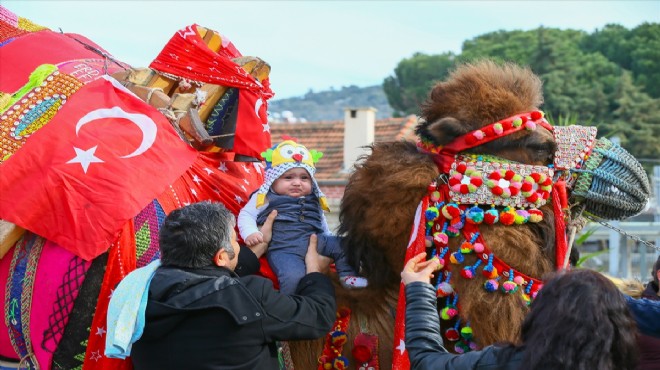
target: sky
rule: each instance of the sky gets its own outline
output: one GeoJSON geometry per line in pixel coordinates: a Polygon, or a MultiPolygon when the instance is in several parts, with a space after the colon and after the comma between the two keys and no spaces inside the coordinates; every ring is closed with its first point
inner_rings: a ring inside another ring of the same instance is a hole
{"type": "Polygon", "coordinates": [[[2,0],[1,4],[20,16],[52,29],[85,35],[119,59],[135,67],[147,67],[177,30],[194,23],[217,31],[232,41],[243,55],[257,56],[271,64],[270,82],[276,99],[301,96],[310,91],[321,91],[355,85],[360,87],[378,85],[388,76],[392,75],[397,64],[417,52],[438,54],[449,51],[460,54],[462,42],[483,34],[499,30],[531,30],[540,26],[564,29],[576,29],[592,32],[609,23],[617,23],[630,29],[645,22],[660,22],[660,0],[634,1],[387,1],[139,1],[68,1],[2,0]]]}

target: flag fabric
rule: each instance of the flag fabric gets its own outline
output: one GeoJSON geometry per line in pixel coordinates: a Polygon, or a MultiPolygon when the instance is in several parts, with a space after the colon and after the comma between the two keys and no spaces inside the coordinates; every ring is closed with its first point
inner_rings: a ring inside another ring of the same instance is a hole
{"type": "Polygon", "coordinates": [[[134,216],[191,166],[198,153],[182,141],[164,116],[132,94],[112,78],[105,77],[89,83],[75,93],[48,124],[34,134],[21,149],[0,165],[0,218],[14,223],[56,243],[80,257],[90,260],[107,250],[116,238],[123,224],[134,216]]]}
{"type": "Polygon", "coordinates": [[[194,81],[238,88],[239,92],[238,110],[233,152],[239,154],[262,159],[261,153],[271,146],[270,129],[267,119],[267,102],[273,95],[267,78],[260,82],[232,60],[242,55],[227,38],[223,36],[223,47],[217,52],[210,49],[199,35],[195,24],[178,31],[169,41],[149,67],[167,75],[194,81]],[[180,50],[187,50],[181,54],[180,50]]]}

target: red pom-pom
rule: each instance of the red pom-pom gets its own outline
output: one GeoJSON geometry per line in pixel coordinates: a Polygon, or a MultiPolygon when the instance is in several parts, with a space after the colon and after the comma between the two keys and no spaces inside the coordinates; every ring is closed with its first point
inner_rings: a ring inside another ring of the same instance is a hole
{"type": "Polygon", "coordinates": [[[458,179],[454,177],[452,177],[448,180],[448,184],[451,186],[455,186],[454,185],[460,184],[461,181],[458,179]]]}
{"type": "Polygon", "coordinates": [[[492,125],[490,125],[483,128],[482,129],[483,133],[484,131],[485,136],[494,136],[494,129],[492,125]]]}
{"type": "Polygon", "coordinates": [[[528,197],[526,199],[527,201],[535,204],[538,199],[538,193],[533,193],[528,197]]]}
{"type": "Polygon", "coordinates": [[[549,177],[548,177],[539,185],[543,186],[547,186],[552,184],[552,179],[549,177]]]}
{"type": "Polygon", "coordinates": [[[465,140],[467,144],[472,146],[476,143],[478,139],[473,135],[467,135],[465,138],[465,140]]]}
{"type": "MultiPolygon", "coordinates": [[[[521,189],[523,192],[527,192],[531,191],[533,187],[531,183],[527,182],[524,182],[521,187],[521,189]]],[[[451,183],[451,179],[450,181],[450,185],[452,185],[451,183]]]]}
{"type": "Polygon", "coordinates": [[[359,364],[363,364],[368,362],[372,357],[372,351],[366,346],[362,345],[358,345],[352,348],[352,354],[356,361],[357,360],[359,364]]]}
{"type": "Polygon", "coordinates": [[[466,171],[467,167],[465,163],[461,163],[456,167],[456,171],[463,174],[466,171]]]}
{"type": "Polygon", "coordinates": [[[548,199],[550,194],[549,192],[543,191],[542,194],[542,198],[546,200],[548,199]]]}
{"type": "Polygon", "coordinates": [[[504,131],[511,129],[512,125],[512,124],[511,120],[505,120],[507,121],[502,121],[500,122],[502,126],[504,131]]]}
{"type": "Polygon", "coordinates": [[[492,187],[491,192],[496,195],[501,196],[503,192],[503,189],[501,187],[497,186],[493,188],[492,187]]]}
{"type": "Polygon", "coordinates": [[[510,187],[509,190],[510,190],[510,194],[511,196],[515,196],[519,193],[519,189],[514,187],[510,187]]]}
{"type": "Polygon", "coordinates": [[[507,180],[511,180],[516,174],[514,171],[510,170],[506,170],[504,178],[507,180]]]}
{"type": "Polygon", "coordinates": [[[531,112],[531,119],[535,121],[538,120],[543,117],[543,114],[539,111],[535,111],[531,112]]]}
{"type": "Polygon", "coordinates": [[[522,120],[522,124],[526,123],[528,120],[527,116],[522,116],[518,117],[522,120]]]}
{"type": "Polygon", "coordinates": [[[483,181],[481,177],[474,177],[476,178],[472,178],[470,181],[474,186],[479,187],[483,184],[483,181]]]}
{"type": "Polygon", "coordinates": [[[462,184],[460,188],[460,192],[463,194],[468,194],[469,192],[469,188],[467,184],[462,184]]]}
{"type": "Polygon", "coordinates": [[[337,311],[337,317],[342,318],[347,317],[350,313],[351,312],[349,308],[345,307],[340,307],[337,311]]]}
{"type": "Polygon", "coordinates": [[[460,335],[459,334],[457,330],[453,328],[450,328],[445,331],[445,336],[448,341],[452,341],[453,342],[458,340],[460,335]]]}
{"type": "Polygon", "coordinates": [[[541,176],[539,173],[535,173],[535,172],[530,174],[530,176],[537,184],[540,180],[541,176]]]}
{"type": "Polygon", "coordinates": [[[501,178],[499,171],[494,171],[488,175],[488,178],[492,180],[500,180],[501,178]]]}

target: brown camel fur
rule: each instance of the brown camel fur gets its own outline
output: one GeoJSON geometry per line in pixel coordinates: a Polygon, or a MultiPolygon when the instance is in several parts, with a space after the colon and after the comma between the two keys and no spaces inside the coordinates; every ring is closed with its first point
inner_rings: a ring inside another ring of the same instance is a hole
{"type": "MultiPolygon", "coordinates": [[[[388,370],[392,362],[394,319],[400,279],[399,274],[403,266],[406,246],[410,238],[415,210],[431,182],[439,176],[439,171],[429,154],[419,152],[414,143],[404,142],[374,143],[371,155],[357,165],[350,179],[341,204],[339,233],[344,235],[350,261],[369,279],[369,287],[362,290],[347,291],[337,286],[338,304],[350,307],[353,313],[348,340],[342,353],[350,358],[352,341],[360,326],[360,318],[367,326],[367,330],[380,337],[380,367],[388,370]]],[[[430,138],[437,145],[447,144],[460,135],[519,113],[535,110],[542,104],[541,81],[531,71],[512,64],[499,65],[487,61],[459,66],[446,80],[435,85],[422,108],[422,118],[416,130],[418,135],[430,138]]],[[[475,338],[482,347],[500,341],[517,341],[519,329],[528,308],[519,296],[485,292],[483,285],[485,278],[479,274],[473,280],[455,279],[455,289],[460,292],[461,318],[470,321],[475,338]]],[[[551,205],[542,207],[544,221],[516,226],[493,225],[480,227],[484,239],[494,254],[524,274],[539,278],[554,268],[554,218],[551,205]]],[[[528,164],[546,165],[551,163],[555,148],[554,137],[547,130],[540,128],[532,131],[524,130],[472,149],[471,153],[485,153],[528,164]]],[[[318,366],[316,360],[321,352],[322,341],[292,343],[292,354],[297,369],[312,369],[318,366]]],[[[464,239],[453,237],[449,248],[454,252],[464,239]]],[[[476,256],[466,256],[465,265],[473,264],[476,256]]]]}

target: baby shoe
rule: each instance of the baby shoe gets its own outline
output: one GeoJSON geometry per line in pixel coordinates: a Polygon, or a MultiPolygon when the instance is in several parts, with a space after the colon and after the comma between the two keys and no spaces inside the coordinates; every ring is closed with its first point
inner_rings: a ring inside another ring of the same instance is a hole
{"type": "Polygon", "coordinates": [[[351,289],[363,288],[367,287],[368,283],[367,279],[363,277],[347,275],[349,276],[346,276],[340,277],[340,283],[344,288],[351,289]]]}

